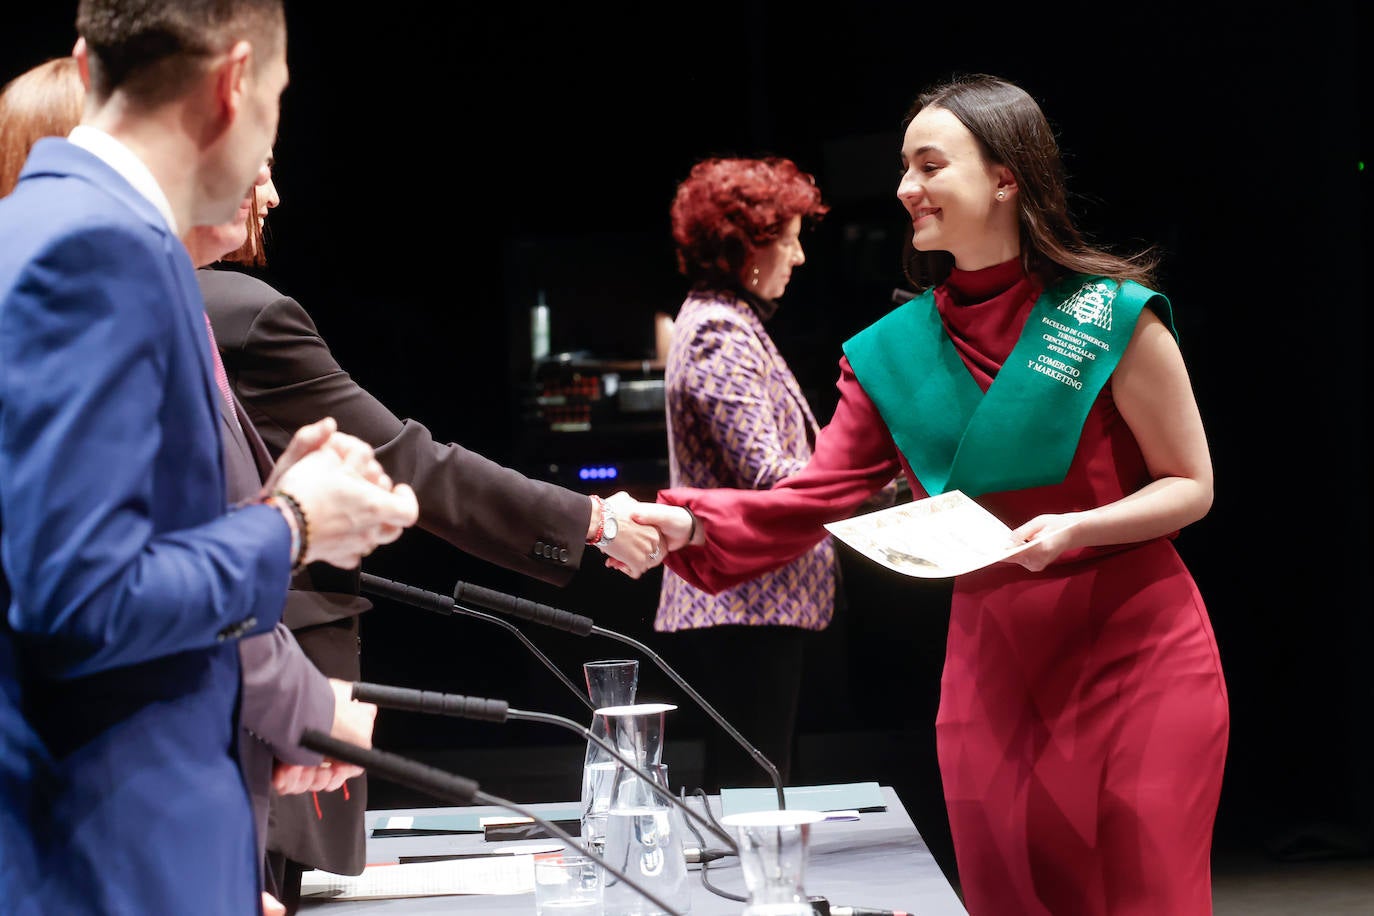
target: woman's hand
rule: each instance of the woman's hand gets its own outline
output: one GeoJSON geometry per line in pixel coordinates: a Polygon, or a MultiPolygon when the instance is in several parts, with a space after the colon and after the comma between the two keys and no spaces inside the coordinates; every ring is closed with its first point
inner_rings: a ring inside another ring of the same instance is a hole
{"type": "Polygon", "coordinates": [[[1081,513],[1051,514],[1037,516],[1016,529],[1012,534],[1028,542],[1028,546],[1019,553],[1005,561],[1018,564],[1033,572],[1041,571],[1066,551],[1077,546],[1072,540],[1072,528],[1082,517],[1081,513]]]}

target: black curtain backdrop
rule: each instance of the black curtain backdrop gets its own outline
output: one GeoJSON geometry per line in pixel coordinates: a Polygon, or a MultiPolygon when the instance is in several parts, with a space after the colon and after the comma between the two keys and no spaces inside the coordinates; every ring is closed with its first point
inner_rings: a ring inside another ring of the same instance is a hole
{"type": "MultiPolygon", "coordinates": [[[[1177,539],[1209,605],[1230,689],[1232,732],[1217,844],[1261,847],[1277,857],[1367,855],[1374,846],[1374,785],[1369,422],[1369,326],[1362,225],[1367,189],[1361,128],[1368,72],[1356,61],[1354,3],[1021,4],[939,7],[857,2],[811,8],[762,0],[689,4],[438,4],[401,1],[352,15],[330,5],[288,3],[291,84],[284,99],[275,175],[284,203],[269,222],[269,280],[305,304],[344,366],[399,414],[536,477],[548,466],[521,444],[520,397],[530,372],[528,312],[542,288],[550,305],[552,349],[636,360],[652,353],[652,313],[673,313],[684,292],[673,263],[666,212],[675,186],[698,157],[785,154],[813,173],[834,210],[815,232],[771,330],[821,416],[830,415],[839,343],[890,308],[905,217],[895,198],[901,119],[921,86],[959,71],[987,71],[1018,82],[1040,101],[1060,134],[1079,222],[1096,240],[1126,247],[1156,243],[1213,452],[1218,493],[1212,513],[1177,539]]],[[[873,752],[811,773],[893,783],[949,868],[932,728],[943,648],[947,586],[904,579],[845,554],[849,606],[810,662],[801,726],[805,734],[874,734],[873,752]]],[[[508,700],[515,707],[581,716],[577,703],[509,636],[496,628],[395,606],[364,618],[366,679],[508,700]]],[[[651,633],[660,573],[632,582],[589,559],[572,586],[558,590],[481,563],[416,530],[368,558],[367,570],[445,593],[458,578],[556,604],[650,643],[672,663],[672,644],[651,633]]],[[[376,743],[398,752],[566,744],[565,733],[382,714],[376,743]]],[[[0,41],[0,76],[7,78],[72,46],[74,2],[10,9],[0,41]]],[[[576,680],[581,660],[621,655],[623,646],[528,627],[525,632],[576,680]]],[[[668,727],[681,738],[708,726],[685,707],[668,727]]],[[[647,664],[640,695],[670,696],[672,687],[647,664]]],[[[614,462],[620,444],[589,439],[585,455],[614,462]]]]}

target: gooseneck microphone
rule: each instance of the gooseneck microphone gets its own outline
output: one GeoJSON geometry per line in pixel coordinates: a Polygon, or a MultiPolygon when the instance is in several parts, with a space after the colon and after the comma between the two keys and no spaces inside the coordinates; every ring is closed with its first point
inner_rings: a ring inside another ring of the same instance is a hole
{"type": "Polygon", "coordinates": [[[476,782],[410,759],[384,751],[366,748],[334,737],[314,729],[307,729],[301,734],[300,745],[329,757],[359,766],[402,785],[420,790],[438,799],[462,805],[472,805],[481,793],[476,782]]]}
{"type": "Polygon", "coordinates": [[[389,752],[366,748],[333,737],[313,729],[308,729],[301,735],[301,746],[341,761],[359,766],[378,776],[425,792],[441,800],[467,805],[474,803],[492,805],[506,809],[533,820],[573,849],[598,863],[606,872],[620,880],[654,905],[672,916],[686,916],[683,912],[669,905],[588,849],[559,827],[522,806],[501,798],[482,793],[476,782],[389,752]]]}
{"type": "MultiPolygon", "coordinates": [[[[558,725],[593,742],[648,785],[654,793],[724,841],[731,855],[738,855],[737,843],[732,836],[658,784],[650,775],[621,754],[614,746],[571,719],[547,713],[528,711],[511,708],[506,701],[472,697],[362,682],[352,684],[352,699],[373,703],[380,707],[502,723],[508,720],[526,720],[558,725]]],[[[699,854],[709,855],[711,850],[702,850],[699,854]]]]}
{"type": "Polygon", "coordinates": [[[453,600],[442,595],[366,573],[360,573],[360,591],[374,597],[382,597],[448,616],[462,615],[493,623],[509,631],[529,649],[589,710],[594,712],[595,708],[590,698],[517,628],[505,620],[479,611],[458,607],[453,600]]]}
{"type": "Polygon", "coordinates": [[[491,610],[560,629],[581,636],[592,634],[608,637],[632,646],[645,655],[677,685],[764,769],[775,787],[779,810],[786,808],[785,794],[777,768],[764,754],[751,744],[654,651],[635,638],[593,625],[591,618],[460,581],[455,586],[453,600],[455,605],[461,605],[466,599],[491,610]]]}
{"type": "MultiPolygon", "coordinates": [[[[656,665],[765,770],[774,786],[779,809],[786,808],[785,794],[777,768],[763,753],[753,746],[652,649],[632,637],[596,626],[590,618],[465,582],[458,581],[451,598],[362,572],[360,579],[362,592],[448,615],[459,613],[489,620],[496,619],[461,606],[466,600],[495,611],[581,636],[594,634],[610,638],[634,647],[656,665]]],[[[588,697],[535,649],[521,634],[521,639],[589,706],[588,697]]]]}
{"type": "MultiPolygon", "coordinates": [[[[580,636],[585,636],[598,631],[590,618],[562,610],[527,599],[521,598],[469,583],[459,581],[454,587],[453,602],[460,605],[466,600],[486,608],[536,623],[553,627],[580,636]]],[[[645,649],[637,644],[638,648],[645,649]]]]}

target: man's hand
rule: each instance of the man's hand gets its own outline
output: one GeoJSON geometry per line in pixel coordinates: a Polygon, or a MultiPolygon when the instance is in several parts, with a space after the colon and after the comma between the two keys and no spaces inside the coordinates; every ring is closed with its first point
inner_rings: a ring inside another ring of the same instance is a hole
{"type": "Polygon", "coordinates": [[[337,423],[333,418],[327,417],[298,429],[273,467],[260,492],[260,498],[264,498],[277,488],[282,475],[306,455],[322,447],[337,431],[337,423]]]}
{"type": "Polygon", "coordinates": [[[348,470],[365,480],[387,490],[393,489],[393,483],[376,458],[372,447],[357,437],[341,432],[334,432],[323,445],[335,452],[348,470]]]}
{"type": "Polygon", "coordinates": [[[303,562],[323,561],[343,569],[355,567],[378,546],[395,540],[418,519],[418,503],[412,489],[406,484],[395,485],[376,461],[371,447],[354,437],[338,433],[332,419],[328,418],[299,430],[269,477],[269,489],[287,492],[299,503],[308,525],[303,562]]]}
{"type": "Polygon", "coordinates": [[[352,698],[353,683],[330,677],[329,684],[335,695],[335,708],[334,721],[330,733],[332,737],[366,748],[371,748],[373,728],[377,711],[377,705],[352,698]]]}
{"type": "MultiPolygon", "coordinates": [[[[336,791],[347,779],[362,775],[363,769],[353,764],[327,758],[320,764],[314,767],[284,764],[278,760],[274,768],[273,787],[278,793],[284,795],[323,791],[336,791]]],[[[372,747],[372,734],[377,708],[374,704],[351,699],[352,686],[350,682],[330,678],[329,682],[335,696],[334,718],[330,731],[331,737],[366,748],[372,747]]]]}

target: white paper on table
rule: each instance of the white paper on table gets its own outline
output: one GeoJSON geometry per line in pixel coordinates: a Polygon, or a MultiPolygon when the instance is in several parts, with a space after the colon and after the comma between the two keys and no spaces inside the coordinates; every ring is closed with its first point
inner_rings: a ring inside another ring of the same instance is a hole
{"type": "Polygon", "coordinates": [[[943,578],[957,576],[1012,557],[1033,543],[1019,540],[1006,525],[959,490],[952,490],[942,494],[828,524],[823,527],[849,546],[886,567],[910,576],[925,578],[943,578]]]}
{"type": "Polygon", "coordinates": [[[306,871],[301,878],[301,898],[306,899],[356,900],[401,897],[451,895],[510,895],[532,892],[534,885],[533,854],[499,855],[420,863],[368,865],[360,876],[348,876],[317,870],[306,871]]]}

